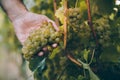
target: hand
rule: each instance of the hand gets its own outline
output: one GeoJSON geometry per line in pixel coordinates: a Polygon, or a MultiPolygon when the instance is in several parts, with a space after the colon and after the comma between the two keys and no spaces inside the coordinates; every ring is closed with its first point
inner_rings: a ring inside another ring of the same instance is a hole
{"type": "MultiPolygon", "coordinates": [[[[43,22],[48,21],[46,22],[51,22],[56,30],[57,32],[58,30],[57,25],[51,20],[47,17],[43,15],[39,15],[34,13],[28,12],[23,15],[19,16],[12,21],[14,26],[15,31],[18,38],[21,43],[22,44],[23,44],[25,40],[26,40],[29,35],[29,34],[31,31],[32,30],[36,29],[41,26],[43,22]]],[[[41,53],[37,55],[41,56],[43,55],[43,52],[39,52],[41,53]]],[[[53,43],[53,47],[56,47],[58,45],[54,44],[53,43]]],[[[43,47],[43,51],[46,51],[48,49],[44,48],[43,47]]]]}
{"type": "MultiPolygon", "coordinates": [[[[58,30],[58,29],[55,23],[51,20],[45,16],[44,15],[40,15],[29,12],[28,11],[24,5],[23,6],[22,0],[0,0],[0,3],[2,7],[5,11],[9,18],[12,22],[14,26],[15,31],[18,38],[21,43],[22,44],[23,44],[25,40],[26,40],[29,35],[29,34],[31,31],[32,30],[36,29],[41,26],[43,22],[51,22],[56,30],[57,32],[58,30]],[[14,9],[13,7],[14,4],[14,9]]],[[[48,49],[44,48],[43,47],[43,51],[42,53],[48,49]]],[[[54,46],[56,45],[54,43],[53,47],[55,47],[58,45],[54,46]]]]}
{"type": "Polygon", "coordinates": [[[13,22],[13,23],[15,30],[17,36],[20,42],[23,44],[25,40],[26,40],[29,35],[30,31],[36,29],[41,26],[43,22],[48,21],[46,22],[51,22],[56,30],[57,32],[58,30],[57,25],[51,20],[47,17],[43,15],[40,15],[29,12],[28,12],[23,15],[16,18],[13,22]]]}

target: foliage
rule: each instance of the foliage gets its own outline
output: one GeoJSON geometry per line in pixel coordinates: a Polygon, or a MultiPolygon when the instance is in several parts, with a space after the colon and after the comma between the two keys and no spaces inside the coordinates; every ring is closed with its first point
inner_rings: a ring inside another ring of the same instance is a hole
{"type": "MultiPolygon", "coordinates": [[[[31,8],[31,11],[41,14],[43,14],[47,16],[52,19],[54,19],[54,15],[52,14],[54,14],[53,1],[54,0],[35,0],[35,4],[37,4],[35,6],[31,8]]],[[[58,3],[60,2],[60,0],[56,0],[57,2],[58,3]]],[[[58,5],[58,4],[57,4],[57,5],[58,5]]]]}

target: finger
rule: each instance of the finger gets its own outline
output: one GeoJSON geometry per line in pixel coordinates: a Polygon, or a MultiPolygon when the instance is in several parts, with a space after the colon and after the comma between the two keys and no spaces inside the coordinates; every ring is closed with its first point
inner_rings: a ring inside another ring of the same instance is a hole
{"type": "Polygon", "coordinates": [[[48,49],[47,47],[43,47],[42,50],[46,52],[48,49]]]}
{"type": "Polygon", "coordinates": [[[44,54],[44,52],[42,51],[38,53],[38,56],[43,56],[44,54]]]}
{"type": "Polygon", "coordinates": [[[51,45],[53,46],[51,47],[55,48],[59,45],[56,43],[55,43],[51,45]]]}
{"type": "Polygon", "coordinates": [[[48,20],[48,22],[51,22],[56,31],[59,31],[59,29],[55,22],[51,20],[48,20]]]}
{"type": "Polygon", "coordinates": [[[46,47],[45,46],[42,50],[44,51],[40,51],[38,54],[38,56],[42,56],[46,53],[52,50],[51,49],[52,48],[56,48],[58,45],[59,44],[55,43],[51,45],[51,47],[50,46],[46,47]],[[47,48],[51,48],[49,49],[47,48]]]}

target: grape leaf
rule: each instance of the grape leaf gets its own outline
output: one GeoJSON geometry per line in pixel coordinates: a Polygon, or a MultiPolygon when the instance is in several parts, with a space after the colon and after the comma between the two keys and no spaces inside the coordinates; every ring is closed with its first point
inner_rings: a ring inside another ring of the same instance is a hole
{"type": "Polygon", "coordinates": [[[120,54],[120,45],[117,45],[117,50],[120,54]]]}
{"type": "Polygon", "coordinates": [[[88,69],[90,76],[91,79],[89,80],[100,80],[96,74],[89,68],[91,67],[88,67],[88,69]]]}
{"type": "Polygon", "coordinates": [[[64,20],[64,9],[65,8],[61,7],[57,10],[56,11],[55,15],[61,22],[62,24],[64,20]]]}
{"type": "Polygon", "coordinates": [[[54,49],[53,50],[51,54],[50,52],[49,59],[53,59],[57,54],[58,53],[59,53],[61,49],[59,48],[61,47],[58,47],[54,49]]]}
{"type": "Polygon", "coordinates": [[[87,64],[83,62],[79,59],[77,60],[81,63],[82,63],[84,69],[88,70],[89,71],[90,79],[91,80],[100,80],[96,74],[92,71],[89,65],[90,64],[87,64]]]}
{"type": "Polygon", "coordinates": [[[90,50],[84,49],[83,54],[84,58],[86,61],[87,62],[88,61],[88,57],[90,50]]]}

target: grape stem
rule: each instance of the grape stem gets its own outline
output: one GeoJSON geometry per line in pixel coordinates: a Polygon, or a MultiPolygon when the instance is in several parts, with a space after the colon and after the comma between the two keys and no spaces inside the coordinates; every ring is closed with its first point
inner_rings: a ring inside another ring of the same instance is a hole
{"type": "Polygon", "coordinates": [[[86,0],[87,7],[88,17],[88,23],[92,31],[93,35],[94,38],[96,42],[96,46],[98,46],[98,39],[97,41],[96,33],[93,26],[91,15],[90,5],[90,1],[88,0],[86,0]]]}
{"type": "Polygon", "coordinates": [[[67,40],[67,0],[65,0],[64,3],[64,17],[65,15],[64,21],[64,25],[63,23],[64,27],[64,50],[66,48],[67,40]]]}
{"type": "MultiPolygon", "coordinates": [[[[55,13],[57,9],[57,4],[56,0],[53,0],[54,9],[54,13],[55,15],[55,13]]],[[[59,26],[59,22],[58,18],[54,15],[55,20],[55,22],[57,25],[58,26],[59,26]]]]}
{"type": "Polygon", "coordinates": [[[73,58],[74,57],[69,54],[67,54],[67,58],[69,59],[74,63],[81,67],[82,67],[82,64],[75,59],[73,58]]]}
{"type": "Polygon", "coordinates": [[[76,0],[75,7],[75,9],[78,5],[78,1],[80,0],[76,0]]]}
{"type": "Polygon", "coordinates": [[[90,65],[92,62],[94,57],[95,51],[95,49],[93,49],[92,56],[90,62],[88,64],[90,65]]]}

